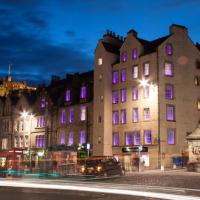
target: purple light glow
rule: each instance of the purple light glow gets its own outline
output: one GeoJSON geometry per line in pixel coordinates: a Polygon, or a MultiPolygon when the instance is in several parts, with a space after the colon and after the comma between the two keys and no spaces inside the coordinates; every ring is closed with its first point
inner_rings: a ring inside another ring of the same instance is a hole
{"type": "Polygon", "coordinates": [[[118,91],[116,89],[114,92],[113,90],[112,96],[113,94],[112,99],[112,103],[114,104],[118,103],[118,91]]]}
{"type": "Polygon", "coordinates": [[[81,93],[80,97],[81,99],[85,99],[86,97],[86,86],[82,86],[81,89],[81,93]]]}
{"type": "Polygon", "coordinates": [[[133,108],[133,122],[135,123],[139,121],[139,117],[138,108],[133,108]]]}
{"type": "Polygon", "coordinates": [[[41,98],[40,105],[41,108],[45,108],[46,104],[46,102],[44,98],[42,100],[41,98]]]}
{"type": "Polygon", "coordinates": [[[60,138],[60,144],[63,145],[65,144],[65,133],[61,133],[60,138]]]}
{"type": "Polygon", "coordinates": [[[168,129],[168,144],[175,144],[175,130],[173,129],[168,129]]]}
{"type": "Polygon", "coordinates": [[[69,140],[68,144],[71,145],[74,143],[74,136],[72,132],[70,132],[69,135],[69,140]]]}
{"type": "Polygon", "coordinates": [[[166,62],[165,65],[165,72],[164,72],[166,76],[173,76],[173,67],[172,63],[170,63],[166,62]]]}
{"type": "Polygon", "coordinates": [[[119,136],[118,132],[114,132],[116,133],[113,133],[113,146],[118,146],[119,144],[119,136]]]}
{"type": "Polygon", "coordinates": [[[86,119],[86,106],[82,106],[81,108],[80,119],[81,121],[85,121],[86,119]]]}
{"type": "Polygon", "coordinates": [[[125,136],[126,145],[132,145],[132,133],[131,132],[127,132],[126,131],[125,136]]]}
{"type": "Polygon", "coordinates": [[[126,124],[126,109],[122,109],[121,112],[121,122],[122,124],[126,124]]]}
{"type": "Polygon", "coordinates": [[[73,123],[74,121],[74,112],[73,108],[70,108],[69,113],[69,123],[73,123]]]}
{"type": "Polygon", "coordinates": [[[85,135],[85,131],[83,129],[80,133],[80,144],[84,144],[86,141],[85,135]]]}
{"type": "Polygon", "coordinates": [[[66,94],[65,98],[66,102],[70,102],[71,98],[69,97],[71,97],[70,92],[70,90],[66,90],[66,94]]]}
{"type": "Polygon", "coordinates": [[[145,144],[151,144],[152,142],[151,130],[145,130],[144,133],[145,144]]]}
{"type": "Polygon", "coordinates": [[[174,98],[174,94],[173,85],[168,84],[167,86],[166,84],[166,99],[171,100],[174,98]]]}
{"type": "Polygon", "coordinates": [[[133,59],[136,59],[137,57],[137,48],[133,48],[132,55],[133,59]]]}
{"type": "Polygon", "coordinates": [[[140,132],[139,131],[135,131],[134,134],[134,145],[140,145],[140,132]]]}
{"type": "Polygon", "coordinates": [[[175,119],[175,107],[172,105],[167,105],[166,114],[167,112],[167,120],[170,121],[174,121],[175,119]]]}
{"type": "Polygon", "coordinates": [[[173,54],[173,49],[172,44],[167,44],[166,47],[166,54],[170,56],[173,54]]]}
{"type": "Polygon", "coordinates": [[[63,109],[61,115],[61,122],[63,125],[66,121],[66,111],[67,110],[63,109]]]}
{"type": "Polygon", "coordinates": [[[133,89],[133,100],[138,100],[138,89],[139,88],[135,87],[133,89]]]}
{"type": "Polygon", "coordinates": [[[122,69],[121,74],[121,82],[126,82],[126,69],[122,69]]]}
{"type": "Polygon", "coordinates": [[[121,58],[122,62],[126,62],[127,60],[127,56],[126,52],[122,52],[121,58]]]}
{"type": "Polygon", "coordinates": [[[125,89],[121,89],[121,102],[126,102],[126,89],[124,88],[125,89]]]}
{"type": "Polygon", "coordinates": [[[113,123],[114,125],[119,124],[119,112],[117,111],[113,111],[113,123]]]}
{"type": "Polygon", "coordinates": [[[115,84],[119,83],[119,75],[118,71],[113,71],[112,78],[112,83],[115,84]]]}

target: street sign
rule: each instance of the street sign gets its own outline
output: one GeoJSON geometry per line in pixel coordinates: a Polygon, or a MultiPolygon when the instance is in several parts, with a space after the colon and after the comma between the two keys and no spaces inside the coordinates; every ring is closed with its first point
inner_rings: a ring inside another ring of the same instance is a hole
{"type": "Polygon", "coordinates": [[[141,146],[137,146],[135,147],[124,147],[122,148],[122,152],[126,153],[129,152],[148,152],[148,147],[141,146]]]}

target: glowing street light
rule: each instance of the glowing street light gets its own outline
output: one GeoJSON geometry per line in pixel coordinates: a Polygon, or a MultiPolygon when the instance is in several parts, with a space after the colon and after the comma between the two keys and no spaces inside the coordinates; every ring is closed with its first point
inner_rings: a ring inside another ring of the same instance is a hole
{"type": "Polygon", "coordinates": [[[148,80],[144,79],[140,80],[139,79],[140,85],[140,86],[145,87],[149,85],[148,80]]]}
{"type": "Polygon", "coordinates": [[[28,112],[24,111],[21,113],[21,117],[26,118],[28,116],[28,112]]]}

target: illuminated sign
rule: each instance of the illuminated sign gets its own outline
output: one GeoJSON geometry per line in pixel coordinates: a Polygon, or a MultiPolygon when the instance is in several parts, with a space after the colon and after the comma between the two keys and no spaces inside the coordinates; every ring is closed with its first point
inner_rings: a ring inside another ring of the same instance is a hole
{"type": "Polygon", "coordinates": [[[137,146],[135,147],[124,147],[122,148],[122,152],[126,153],[127,152],[148,152],[148,147],[141,146],[137,146]]]}
{"type": "Polygon", "coordinates": [[[192,150],[193,154],[200,154],[200,146],[196,146],[195,147],[194,146],[192,150]]]}

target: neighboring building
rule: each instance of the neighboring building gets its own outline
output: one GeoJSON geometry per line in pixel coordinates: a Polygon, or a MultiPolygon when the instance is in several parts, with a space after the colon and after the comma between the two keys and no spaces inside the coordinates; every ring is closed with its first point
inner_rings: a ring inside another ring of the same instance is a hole
{"type": "Polygon", "coordinates": [[[141,158],[147,168],[172,167],[172,157],[187,154],[187,150],[186,133],[194,129],[200,118],[200,105],[199,101],[200,97],[199,79],[200,75],[200,56],[199,45],[195,46],[189,37],[187,27],[172,24],[168,36],[151,41],[149,41],[139,38],[134,30],[130,30],[124,40],[110,31],[99,41],[95,51],[94,94],[93,145],[94,155],[116,156],[123,162],[127,170],[133,169],[138,156],[138,152],[134,152],[133,148],[126,148],[141,146],[148,148],[148,152],[141,152],[141,158]]]}

